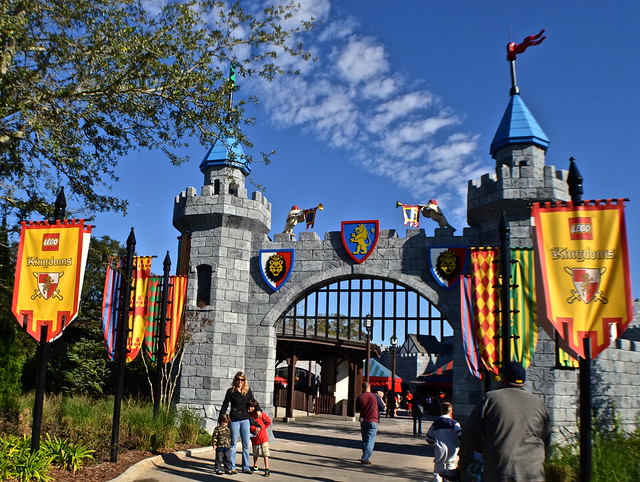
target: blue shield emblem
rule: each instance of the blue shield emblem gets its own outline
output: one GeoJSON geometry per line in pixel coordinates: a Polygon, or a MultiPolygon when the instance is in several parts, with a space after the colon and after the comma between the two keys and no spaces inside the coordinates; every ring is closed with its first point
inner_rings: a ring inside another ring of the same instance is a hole
{"type": "Polygon", "coordinates": [[[468,263],[469,255],[469,250],[465,247],[453,247],[430,247],[428,257],[429,268],[436,281],[444,288],[448,290],[457,285],[460,275],[464,274],[468,263]]]}
{"type": "Polygon", "coordinates": [[[379,235],[379,220],[367,220],[365,221],[342,221],[341,226],[341,232],[343,245],[348,255],[357,263],[361,263],[367,259],[373,251],[377,243],[379,235]]]}
{"type": "Polygon", "coordinates": [[[282,287],[290,277],[293,269],[295,257],[295,251],[292,249],[283,249],[279,250],[260,250],[258,256],[260,272],[265,282],[275,291],[282,287]]]}

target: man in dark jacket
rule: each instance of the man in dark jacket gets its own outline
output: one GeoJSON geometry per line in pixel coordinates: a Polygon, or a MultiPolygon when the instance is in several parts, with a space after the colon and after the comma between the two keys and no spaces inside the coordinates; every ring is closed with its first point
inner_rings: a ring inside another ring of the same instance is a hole
{"type": "Polygon", "coordinates": [[[356,399],[356,408],[360,413],[360,421],[363,446],[363,452],[360,460],[362,464],[371,464],[370,458],[374,448],[377,431],[377,427],[379,422],[379,413],[384,410],[384,406],[381,400],[375,394],[371,393],[371,388],[370,384],[365,382],[363,385],[363,393],[356,399]]]}
{"type": "Polygon", "coordinates": [[[550,425],[547,410],[540,399],[524,390],[526,370],[518,362],[509,362],[502,369],[502,388],[486,393],[473,410],[463,430],[458,467],[460,471],[466,470],[472,460],[474,451],[481,453],[484,459],[483,479],[491,482],[512,481],[545,481],[543,466],[550,437],[550,425]]]}

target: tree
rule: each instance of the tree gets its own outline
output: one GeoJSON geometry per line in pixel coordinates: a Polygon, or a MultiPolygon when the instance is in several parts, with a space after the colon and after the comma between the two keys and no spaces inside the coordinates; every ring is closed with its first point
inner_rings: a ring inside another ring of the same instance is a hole
{"type": "Polygon", "coordinates": [[[19,326],[11,310],[13,284],[15,271],[15,247],[9,243],[6,224],[3,220],[0,230],[0,411],[11,411],[16,405],[18,397],[22,394],[21,376],[23,367],[28,355],[35,350],[35,343],[27,334],[20,334],[19,326]]]}
{"type": "Polygon", "coordinates": [[[239,1],[229,6],[225,2],[212,0],[152,2],[141,0],[6,0],[0,3],[0,182],[0,206],[3,212],[24,219],[33,212],[47,217],[51,211],[50,204],[60,186],[65,186],[71,203],[93,212],[126,210],[126,201],[106,194],[112,182],[118,181],[115,172],[119,157],[138,149],[161,149],[175,165],[186,160],[178,154],[193,137],[205,146],[233,135],[243,146],[252,146],[240,129],[254,120],[245,116],[245,101],[230,103],[232,91],[238,88],[228,75],[232,61],[241,76],[272,78],[289,71],[282,66],[282,56],[310,58],[295,36],[312,28],[313,20],[295,22],[297,7],[294,3],[251,11],[239,1]]]}
{"type": "Polygon", "coordinates": [[[107,236],[93,238],[90,243],[78,318],[69,325],[59,339],[53,342],[47,378],[49,390],[56,392],[77,393],[100,395],[108,392],[113,383],[113,363],[108,361],[102,335],[101,318],[103,291],[107,264],[110,257],[124,255],[125,250],[121,243],[107,236]]]}

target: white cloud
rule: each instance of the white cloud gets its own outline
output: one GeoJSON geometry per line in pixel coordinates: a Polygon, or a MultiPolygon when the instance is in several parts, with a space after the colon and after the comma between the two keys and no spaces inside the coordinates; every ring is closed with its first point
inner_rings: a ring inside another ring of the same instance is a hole
{"type": "MultiPolygon", "coordinates": [[[[383,177],[406,191],[414,202],[425,202],[431,198],[437,198],[443,208],[450,204],[452,215],[464,220],[465,205],[459,199],[466,199],[467,180],[477,178],[486,168],[477,157],[478,136],[459,131],[460,120],[435,93],[402,81],[402,73],[392,71],[387,50],[375,37],[360,35],[357,19],[344,16],[338,19],[327,17],[317,30],[303,40],[318,58],[317,62],[307,63],[301,75],[255,86],[261,91],[268,114],[273,121],[282,126],[298,126],[334,147],[348,152],[352,160],[368,172],[383,177]]],[[[329,2],[324,0],[322,12],[329,16],[329,2]]]]}
{"type": "Polygon", "coordinates": [[[336,52],[337,58],[335,64],[338,74],[349,83],[356,84],[371,79],[377,78],[387,72],[389,68],[384,47],[374,43],[372,39],[352,37],[340,52],[336,52]]]}

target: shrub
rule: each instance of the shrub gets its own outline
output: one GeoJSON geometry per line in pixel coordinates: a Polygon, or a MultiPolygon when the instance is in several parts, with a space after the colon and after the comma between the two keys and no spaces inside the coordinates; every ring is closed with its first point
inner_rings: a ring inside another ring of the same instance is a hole
{"type": "Polygon", "coordinates": [[[201,432],[200,419],[192,412],[188,410],[182,410],[179,415],[178,421],[179,423],[179,436],[181,442],[191,445],[195,444],[199,437],[201,432]]]}
{"type": "Polygon", "coordinates": [[[48,474],[53,458],[42,451],[31,453],[31,439],[27,437],[10,436],[0,440],[0,473],[0,477],[4,480],[15,479],[21,481],[36,481],[47,482],[53,480],[48,474]]]}
{"type": "MultiPolygon", "coordinates": [[[[640,480],[640,427],[630,434],[624,432],[613,408],[611,408],[608,423],[593,423],[592,442],[592,460],[591,481],[596,482],[634,482],[640,480]]],[[[580,444],[574,441],[562,446],[554,446],[549,459],[545,465],[546,481],[551,482],[572,482],[577,481],[580,473],[580,444]]]]}
{"type": "Polygon", "coordinates": [[[75,443],[47,434],[46,439],[41,446],[41,451],[50,456],[52,460],[52,464],[61,468],[75,473],[84,466],[86,460],[91,460],[95,459],[90,455],[96,451],[89,449],[80,442],[75,443]]]}

